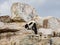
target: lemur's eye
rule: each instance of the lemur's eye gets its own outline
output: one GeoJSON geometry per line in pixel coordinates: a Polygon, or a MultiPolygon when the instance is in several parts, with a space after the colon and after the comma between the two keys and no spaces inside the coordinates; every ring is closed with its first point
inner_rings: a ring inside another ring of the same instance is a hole
{"type": "Polygon", "coordinates": [[[29,23],[30,26],[33,22],[30,22],[32,23],[29,23]]]}

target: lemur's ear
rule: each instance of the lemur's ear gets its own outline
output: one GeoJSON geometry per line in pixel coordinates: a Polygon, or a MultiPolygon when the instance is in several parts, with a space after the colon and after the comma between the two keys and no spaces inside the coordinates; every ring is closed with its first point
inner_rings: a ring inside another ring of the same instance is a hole
{"type": "Polygon", "coordinates": [[[28,26],[28,24],[26,24],[25,27],[26,29],[28,26]]]}

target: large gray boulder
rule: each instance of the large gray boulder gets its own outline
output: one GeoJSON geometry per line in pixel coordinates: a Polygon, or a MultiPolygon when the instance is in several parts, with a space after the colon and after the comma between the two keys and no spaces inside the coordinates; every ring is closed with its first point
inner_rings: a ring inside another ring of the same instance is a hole
{"type": "Polygon", "coordinates": [[[20,20],[29,21],[33,19],[33,17],[38,15],[35,9],[31,6],[27,4],[23,3],[14,3],[11,8],[11,14],[12,12],[11,18],[14,20],[20,20]]]}

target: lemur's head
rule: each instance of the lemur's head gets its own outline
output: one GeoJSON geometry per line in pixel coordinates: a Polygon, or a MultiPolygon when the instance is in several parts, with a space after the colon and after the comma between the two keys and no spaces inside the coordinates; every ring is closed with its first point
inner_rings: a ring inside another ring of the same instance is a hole
{"type": "Polygon", "coordinates": [[[28,24],[27,25],[26,23],[25,28],[28,28],[28,24]]]}

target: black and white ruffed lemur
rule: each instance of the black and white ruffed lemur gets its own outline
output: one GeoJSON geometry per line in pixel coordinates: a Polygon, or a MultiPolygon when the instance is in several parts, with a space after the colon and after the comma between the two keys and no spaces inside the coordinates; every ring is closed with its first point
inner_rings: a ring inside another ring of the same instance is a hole
{"type": "Polygon", "coordinates": [[[29,30],[33,30],[36,35],[37,33],[37,27],[35,21],[32,21],[28,22],[25,26],[25,28],[29,30]]]}

